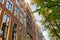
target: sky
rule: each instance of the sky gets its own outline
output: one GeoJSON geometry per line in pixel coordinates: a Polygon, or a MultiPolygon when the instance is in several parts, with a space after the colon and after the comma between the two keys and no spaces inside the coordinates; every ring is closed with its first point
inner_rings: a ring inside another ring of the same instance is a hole
{"type": "MultiPolygon", "coordinates": [[[[34,13],[34,15],[36,19],[36,25],[37,23],[40,27],[42,31],[43,35],[45,38],[45,40],[50,40],[50,38],[48,36],[47,30],[44,30],[44,26],[42,25],[41,25],[40,21],[42,20],[42,16],[40,15],[37,14],[39,13],[34,13]]],[[[31,0],[30,2],[30,0],[26,0],[25,2],[28,2],[32,11],[34,11],[36,9],[36,5],[30,5],[31,0]]]]}

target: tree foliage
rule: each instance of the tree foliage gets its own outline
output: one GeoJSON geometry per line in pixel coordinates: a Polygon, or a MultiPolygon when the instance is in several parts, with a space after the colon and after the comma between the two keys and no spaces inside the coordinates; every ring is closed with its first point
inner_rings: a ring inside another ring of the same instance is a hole
{"type": "Polygon", "coordinates": [[[43,16],[44,16],[45,21],[44,19],[42,23],[43,24],[44,24],[46,29],[50,30],[49,31],[49,33],[52,39],[54,40],[60,40],[60,0],[34,0],[34,2],[36,5],[36,10],[33,12],[37,12],[43,16]],[[54,39],[54,38],[55,38],[56,39],[54,39]]]}

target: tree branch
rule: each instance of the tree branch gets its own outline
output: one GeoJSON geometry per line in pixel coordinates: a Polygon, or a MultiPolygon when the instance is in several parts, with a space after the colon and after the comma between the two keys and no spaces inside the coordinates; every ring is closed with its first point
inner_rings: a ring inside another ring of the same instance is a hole
{"type": "Polygon", "coordinates": [[[60,28],[56,21],[57,20],[54,20],[56,24],[56,25],[60,31],[60,28]]]}
{"type": "Polygon", "coordinates": [[[56,4],[57,5],[47,6],[49,8],[57,6],[60,6],[60,5],[56,4]]]}
{"type": "Polygon", "coordinates": [[[57,33],[57,32],[53,26],[51,22],[52,21],[49,21],[51,26],[52,26],[53,30],[53,31],[58,38],[60,39],[60,37],[57,33]]]}

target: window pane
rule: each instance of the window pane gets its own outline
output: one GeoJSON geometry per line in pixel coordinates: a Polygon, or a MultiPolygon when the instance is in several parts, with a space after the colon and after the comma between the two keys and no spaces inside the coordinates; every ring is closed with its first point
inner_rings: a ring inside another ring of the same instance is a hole
{"type": "Polygon", "coordinates": [[[3,0],[0,0],[0,2],[3,2],[3,0]]]}
{"type": "Polygon", "coordinates": [[[3,22],[6,22],[6,19],[7,15],[4,15],[3,20],[3,22]]]}
{"type": "Polygon", "coordinates": [[[26,19],[24,17],[24,24],[26,27],[26,19]]]}
{"type": "Polygon", "coordinates": [[[20,5],[20,2],[17,0],[16,0],[16,4],[19,5],[20,5]]]}
{"type": "Polygon", "coordinates": [[[20,17],[20,21],[23,25],[23,19],[24,18],[20,17]]]}
{"type": "Polygon", "coordinates": [[[5,14],[3,18],[3,22],[6,22],[8,24],[10,20],[10,17],[9,16],[5,14]]]}
{"type": "Polygon", "coordinates": [[[14,23],[13,27],[12,36],[12,40],[16,40],[16,34],[17,28],[17,24],[14,23]]]}
{"type": "Polygon", "coordinates": [[[26,13],[24,11],[24,15],[26,18],[26,13]]]}
{"type": "Polygon", "coordinates": [[[18,13],[18,9],[19,8],[15,7],[14,14],[14,15],[17,19],[18,13]]]}
{"type": "Polygon", "coordinates": [[[24,32],[24,40],[26,40],[26,32],[24,32]]]}
{"type": "Polygon", "coordinates": [[[26,19],[24,18],[25,23],[26,21],[26,19]]]}
{"type": "Polygon", "coordinates": [[[12,8],[12,1],[8,0],[6,4],[6,7],[10,12],[12,8]]]}
{"type": "Polygon", "coordinates": [[[2,27],[3,33],[3,40],[6,40],[7,39],[7,35],[9,26],[10,18],[8,15],[4,14],[3,21],[2,27]]]}
{"type": "Polygon", "coordinates": [[[24,17],[23,16],[20,12],[20,17],[24,17]]]}
{"type": "Polygon", "coordinates": [[[17,15],[18,12],[18,8],[16,6],[15,8],[15,12],[17,15]]]}
{"type": "Polygon", "coordinates": [[[20,8],[21,12],[23,9],[21,5],[20,8]]]}
{"type": "Polygon", "coordinates": [[[20,26],[19,30],[19,34],[20,38],[18,39],[22,40],[22,28],[20,26]]]}
{"type": "Polygon", "coordinates": [[[22,13],[20,13],[20,14],[20,21],[23,25],[23,20],[24,22],[23,17],[22,13]]]}

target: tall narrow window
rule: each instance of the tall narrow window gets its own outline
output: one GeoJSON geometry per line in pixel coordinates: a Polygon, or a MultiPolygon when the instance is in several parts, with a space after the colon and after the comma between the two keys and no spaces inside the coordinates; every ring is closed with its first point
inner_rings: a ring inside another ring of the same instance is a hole
{"type": "Polygon", "coordinates": [[[8,30],[9,26],[10,18],[8,15],[4,14],[2,26],[3,36],[3,40],[6,40],[7,38],[8,30]]]}
{"type": "Polygon", "coordinates": [[[12,3],[13,5],[12,0],[7,0],[6,7],[10,12],[12,8],[12,3]]]}
{"type": "Polygon", "coordinates": [[[27,36],[25,31],[24,34],[24,40],[26,40],[26,36],[27,36]]]}
{"type": "Polygon", "coordinates": [[[12,40],[16,40],[16,36],[17,28],[17,24],[14,23],[13,27],[12,36],[12,40]]]}
{"type": "Polygon", "coordinates": [[[20,11],[24,10],[23,9],[22,4],[20,7],[20,11]]]}
{"type": "Polygon", "coordinates": [[[30,35],[27,35],[27,40],[30,40],[30,35]]]}
{"type": "Polygon", "coordinates": [[[21,12],[20,15],[20,21],[23,25],[23,16],[21,12]]]}
{"type": "Polygon", "coordinates": [[[24,11],[24,15],[26,18],[26,13],[24,11]]]}
{"type": "Polygon", "coordinates": [[[24,17],[24,26],[26,26],[26,19],[24,17]]]}
{"type": "Polygon", "coordinates": [[[18,9],[19,8],[15,7],[14,14],[15,18],[17,18],[18,14],[18,9]]]}
{"type": "Polygon", "coordinates": [[[20,5],[20,4],[19,0],[16,0],[16,4],[19,5],[20,5]]]}
{"type": "Polygon", "coordinates": [[[22,28],[20,26],[19,31],[19,37],[20,35],[19,40],[22,40],[22,28]]]}

